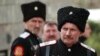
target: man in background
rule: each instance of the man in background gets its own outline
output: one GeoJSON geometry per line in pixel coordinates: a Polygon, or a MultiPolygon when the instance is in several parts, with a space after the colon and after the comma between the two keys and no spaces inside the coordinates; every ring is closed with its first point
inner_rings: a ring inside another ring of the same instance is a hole
{"type": "Polygon", "coordinates": [[[56,23],[52,21],[47,21],[44,25],[42,33],[43,33],[42,38],[42,39],[45,43],[45,41],[57,40],[59,38],[58,35],[59,37],[59,32],[57,28],[57,23],[56,23]]]}
{"type": "Polygon", "coordinates": [[[87,21],[85,28],[85,30],[81,37],[80,36],[79,41],[84,43],[90,36],[92,34],[92,30],[90,25],[87,21]]]}

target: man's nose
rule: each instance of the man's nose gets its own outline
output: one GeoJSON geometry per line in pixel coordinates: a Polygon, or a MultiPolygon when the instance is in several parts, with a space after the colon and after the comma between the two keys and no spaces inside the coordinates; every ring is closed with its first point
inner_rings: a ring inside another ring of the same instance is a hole
{"type": "Polygon", "coordinates": [[[51,30],[50,33],[50,35],[53,35],[54,34],[51,30]]]}
{"type": "Polygon", "coordinates": [[[67,36],[71,35],[71,31],[69,30],[67,30],[66,33],[66,35],[69,35],[67,36]]]}
{"type": "Polygon", "coordinates": [[[40,23],[38,22],[36,22],[36,27],[40,27],[40,23]]]}

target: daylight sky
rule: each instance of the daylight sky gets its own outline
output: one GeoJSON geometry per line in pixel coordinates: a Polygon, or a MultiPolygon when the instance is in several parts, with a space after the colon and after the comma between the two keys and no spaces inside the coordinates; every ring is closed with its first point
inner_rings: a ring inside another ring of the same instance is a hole
{"type": "Polygon", "coordinates": [[[100,9],[89,9],[90,13],[89,20],[95,21],[99,21],[100,23],[100,9]]]}

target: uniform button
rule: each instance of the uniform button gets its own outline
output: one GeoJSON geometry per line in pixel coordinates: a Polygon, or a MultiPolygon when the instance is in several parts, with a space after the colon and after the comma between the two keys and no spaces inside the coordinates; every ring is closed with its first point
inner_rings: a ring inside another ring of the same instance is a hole
{"type": "Polygon", "coordinates": [[[71,52],[71,49],[69,47],[68,52],[71,52]]]}

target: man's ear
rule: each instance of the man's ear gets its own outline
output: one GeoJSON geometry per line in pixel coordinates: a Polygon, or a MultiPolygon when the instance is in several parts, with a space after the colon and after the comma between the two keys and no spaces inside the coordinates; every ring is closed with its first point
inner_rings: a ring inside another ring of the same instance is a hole
{"type": "Polygon", "coordinates": [[[83,36],[83,33],[85,32],[80,32],[80,36],[83,36]]]}

